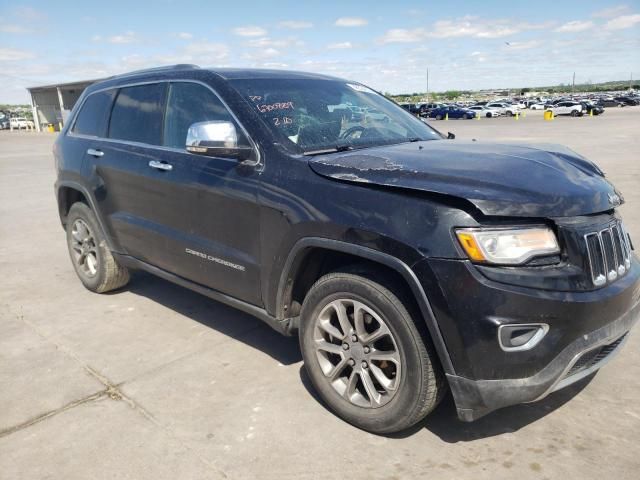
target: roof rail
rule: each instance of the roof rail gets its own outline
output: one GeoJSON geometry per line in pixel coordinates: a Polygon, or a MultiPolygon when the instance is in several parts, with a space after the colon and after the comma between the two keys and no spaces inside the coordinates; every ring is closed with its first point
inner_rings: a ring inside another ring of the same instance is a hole
{"type": "Polygon", "coordinates": [[[176,65],[171,65],[137,70],[116,75],[109,77],[109,79],[118,78],[122,78],[141,74],[167,71],[176,70],[199,69],[200,67],[194,64],[174,64],[176,65]]]}

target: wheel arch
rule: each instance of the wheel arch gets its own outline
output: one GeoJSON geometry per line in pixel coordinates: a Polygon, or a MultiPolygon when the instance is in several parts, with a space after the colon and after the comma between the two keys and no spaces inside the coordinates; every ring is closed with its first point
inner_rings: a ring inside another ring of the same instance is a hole
{"type": "Polygon", "coordinates": [[[62,227],[66,229],[66,222],[69,210],[73,204],[79,201],[85,203],[94,213],[98,222],[99,226],[102,230],[108,246],[110,250],[114,251],[113,244],[106,228],[99,210],[97,209],[93,198],[85,187],[79,183],[68,180],[56,182],[56,195],[60,219],[62,227]]]}
{"type": "Polygon", "coordinates": [[[330,257],[329,265],[345,260],[352,260],[352,263],[367,263],[387,269],[395,274],[408,289],[408,293],[417,305],[432,340],[445,373],[454,373],[453,365],[426,293],[412,269],[403,261],[391,255],[363,246],[332,239],[313,237],[307,237],[298,241],[289,253],[279,280],[276,303],[276,318],[282,319],[296,317],[295,304],[297,295],[299,302],[300,289],[305,294],[315,281],[327,271],[323,269],[323,261],[330,257]]]}

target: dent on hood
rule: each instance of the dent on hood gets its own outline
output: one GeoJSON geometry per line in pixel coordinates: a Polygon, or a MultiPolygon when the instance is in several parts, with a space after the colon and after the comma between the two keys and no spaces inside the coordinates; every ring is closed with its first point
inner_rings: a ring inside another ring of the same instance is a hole
{"type": "Polygon", "coordinates": [[[498,143],[430,141],[370,148],[369,153],[353,152],[325,155],[309,159],[309,165],[315,172],[326,177],[357,183],[364,183],[446,195],[463,199],[472,203],[485,215],[535,217],[564,217],[603,212],[616,207],[610,199],[618,193],[595,164],[566,147],[559,145],[530,145],[498,143]]]}

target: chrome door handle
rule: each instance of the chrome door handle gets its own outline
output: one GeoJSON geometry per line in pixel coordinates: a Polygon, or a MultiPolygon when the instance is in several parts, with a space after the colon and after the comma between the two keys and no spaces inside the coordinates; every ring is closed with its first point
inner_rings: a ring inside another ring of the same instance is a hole
{"type": "Polygon", "coordinates": [[[87,154],[98,158],[103,156],[104,154],[104,152],[102,151],[90,148],[87,150],[87,154]]]}
{"type": "Polygon", "coordinates": [[[148,165],[153,168],[162,170],[167,171],[171,171],[173,167],[171,164],[160,162],[161,161],[151,160],[153,161],[149,161],[148,165]]]}

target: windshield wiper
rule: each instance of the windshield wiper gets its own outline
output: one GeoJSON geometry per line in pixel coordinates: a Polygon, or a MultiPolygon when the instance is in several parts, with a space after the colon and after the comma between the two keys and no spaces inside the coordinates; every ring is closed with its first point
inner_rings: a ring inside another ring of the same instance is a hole
{"type": "Polygon", "coordinates": [[[352,150],[355,148],[350,145],[335,145],[337,146],[322,149],[314,150],[307,151],[303,152],[303,155],[308,156],[318,155],[330,153],[342,152],[352,150]]]}

